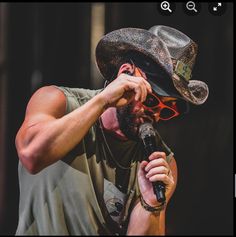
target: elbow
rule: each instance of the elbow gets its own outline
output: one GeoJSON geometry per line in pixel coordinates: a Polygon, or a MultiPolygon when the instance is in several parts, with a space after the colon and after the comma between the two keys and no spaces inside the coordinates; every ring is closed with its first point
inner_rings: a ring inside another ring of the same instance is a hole
{"type": "Polygon", "coordinates": [[[36,150],[34,145],[28,143],[27,140],[24,139],[24,136],[23,136],[21,131],[19,131],[16,136],[15,141],[15,146],[17,151],[18,157],[21,163],[27,171],[31,174],[35,174],[39,173],[42,169],[41,167],[40,169],[40,164],[42,164],[42,162],[40,162],[40,158],[39,154],[36,150]]]}
{"type": "Polygon", "coordinates": [[[18,156],[22,164],[26,169],[29,173],[34,175],[40,172],[43,169],[40,166],[40,162],[41,164],[39,157],[35,152],[29,151],[29,149],[20,149],[18,152],[18,156]]]}

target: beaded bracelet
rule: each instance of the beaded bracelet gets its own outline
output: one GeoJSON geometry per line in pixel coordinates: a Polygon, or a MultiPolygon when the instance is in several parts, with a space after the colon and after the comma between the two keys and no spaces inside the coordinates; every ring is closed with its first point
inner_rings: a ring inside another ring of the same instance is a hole
{"type": "Polygon", "coordinates": [[[166,204],[164,201],[161,205],[153,207],[146,203],[142,196],[143,195],[140,195],[140,199],[142,207],[146,210],[150,212],[153,212],[154,213],[162,211],[165,207],[165,203],[166,204]]]}

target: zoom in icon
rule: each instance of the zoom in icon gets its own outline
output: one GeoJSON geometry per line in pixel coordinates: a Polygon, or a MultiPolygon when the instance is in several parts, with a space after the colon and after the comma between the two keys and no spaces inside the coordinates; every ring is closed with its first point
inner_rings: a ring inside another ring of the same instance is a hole
{"type": "Polygon", "coordinates": [[[173,14],[176,8],[176,7],[175,3],[167,1],[162,1],[162,2],[157,4],[157,8],[161,15],[164,15],[168,16],[173,14]]]}

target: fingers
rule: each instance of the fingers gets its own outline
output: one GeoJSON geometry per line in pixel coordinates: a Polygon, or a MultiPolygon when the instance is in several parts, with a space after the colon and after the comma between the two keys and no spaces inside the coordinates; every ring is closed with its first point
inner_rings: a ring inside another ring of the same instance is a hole
{"type": "Polygon", "coordinates": [[[166,160],[166,153],[165,152],[155,151],[157,152],[153,152],[149,157],[149,160],[157,159],[158,158],[164,158],[162,159],[166,160]]]}
{"type": "Polygon", "coordinates": [[[162,181],[164,184],[168,185],[169,183],[173,183],[173,181],[168,175],[162,174],[156,174],[154,175],[149,178],[148,178],[150,182],[162,181]]]}
{"type": "Polygon", "coordinates": [[[125,79],[126,84],[126,88],[127,87],[134,90],[135,94],[135,100],[137,101],[144,102],[146,100],[147,94],[152,92],[152,89],[150,85],[145,79],[141,77],[137,77],[129,76],[126,75],[126,81],[125,79]]]}
{"type": "Polygon", "coordinates": [[[169,165],[166,160],[166,154],[163,152],[154,152],[149,156],[149,160],[148,164],[144,165],[143,167],[146,173],[145,172],[145,177],[151,182],[159,181],[163,181],[166,184],[168,184],[172,182],[172,178],[171,171],[169,165]]]}
{"type": "Polygon", "coordinates": [[[169,169],[169,166],[166,160],[166,154],[163,152],[153,152],[149,157],[150,162],[149,162],[145,168],[146,173],[147,172],[151,169],[158,166],[163,166],[168,169],[169,169]]]}
{"type": "Polygon", "coordinates": [[[169,169],[163,166],[159,166],[161,167],[157,167],[153,168],[147,172],[146,177],[149,178],[157,174],[163,174],[168,175],[169,173],[169,169]]]}
{"type": "Polygon", "coordinates": [[[138,77],[132,76],[122,73],[105,88],[101,93],[102,97],[105,102],[107,106],[105,107],[120,107],[126,105],[132,101],[133,100],[140,101],[141,103],[145,101],[146,99],[147,94],[152,92],[152,89],[149,83],[142,77],[138,77]]]}

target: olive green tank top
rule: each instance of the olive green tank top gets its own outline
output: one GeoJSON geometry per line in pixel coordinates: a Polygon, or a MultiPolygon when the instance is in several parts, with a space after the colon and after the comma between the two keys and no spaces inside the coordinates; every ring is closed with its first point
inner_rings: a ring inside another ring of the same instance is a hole
{"type": "MultiPolygon", "coordinates": [[[[16,235],[104,235],[125,234],[126,232],[129,218],[132,208],[139,194],[137,178],[137,172],[139,161],[143,159],[144,155],[142,146],[138,142],[130,141],[121,141],[116,139],[111,135],[106,133],[105,135],[107,142],[113,153],[114,157],[110,154],[103,137],[98,120],[89,130],[87,134],[77,146],[63,158],[34,175],[30,174],[23,166],[20,161],[18,168],[20,193],[19,210],[19,220],[16,235]],[[123,168],[117,167],[117,162],[120,164],[123,168]]],[[[95,90],[61,87],[56,87],[66,95],[66,113],[69,113],[81,106],[93,97],[97,95],[101,90],[95,90]]],[[[161,139],[161,144],[168,152],[167,161],[169,162],[173,154],[161,139]]]]}

